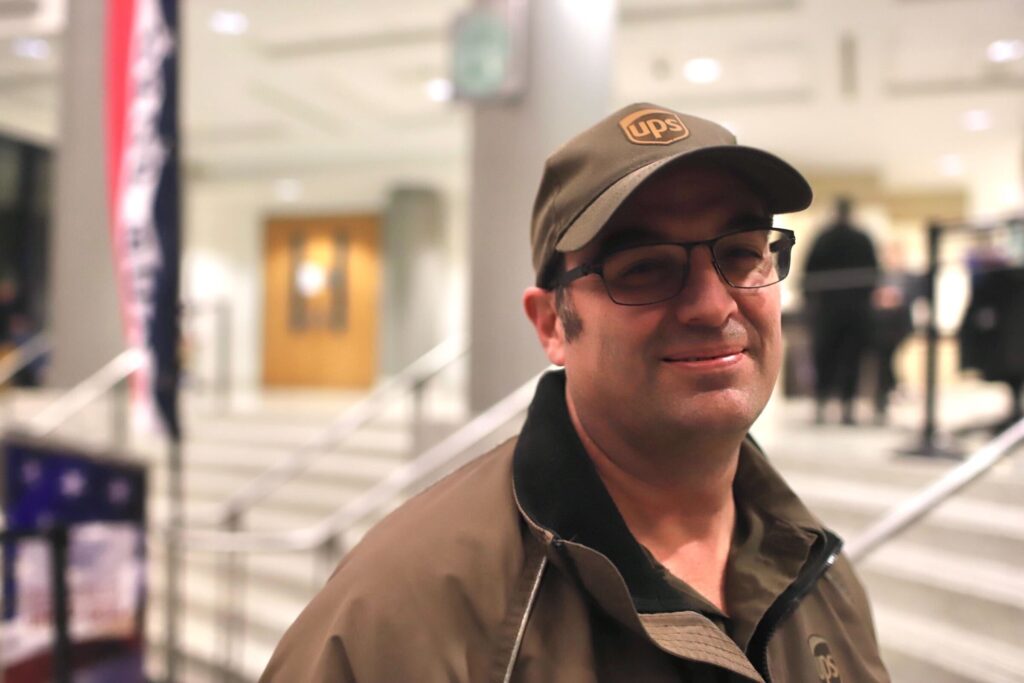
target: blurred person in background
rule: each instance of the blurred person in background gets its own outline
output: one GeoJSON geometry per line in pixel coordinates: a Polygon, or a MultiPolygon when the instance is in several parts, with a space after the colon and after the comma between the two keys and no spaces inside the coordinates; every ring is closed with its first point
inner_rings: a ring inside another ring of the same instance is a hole
{"type": "Polygon", "coordinates": [[[920,276],[906,272],[902,248],[898,242],[891,242],[883,250],[884,268],[877,287],[872,294],[871,342],[877,362],[877,370],[874,403],[874,416],[876,424],[887,423],[890,396],[900,383],[895,368],[895,356],[901,344],[913,331],[912,304],[916,298],[923,295],[923,284],[920,276]]]}
{"type": "Polygon", "coordinates": [[[341,562],[327,584],[284,635],[261,680],[268,682],[583,682],[886,681],[863,588],[840,550],[842,542],[813,516],[777,474],[747,432],[768,401],[780,369],[782,349],[779,281],[788,274],[794,234],[773,226],[773,215],[805,209],[812,191],[794,167],[767,152],[737,145],[731,132],[712,122],[642,102],[621,109],[570,140],[548,159],[535,203],[531,237],[536,282],[524,292],[523,305],[548,359],[563,369],[541,377],[521,434],[417,495],[377,525],[341,562]]]}
{"type": "Polygon", "coordinates": [[[825,423],[827,402],[834,393],[838,393],[841,404],[841,423],[855,425],[854,405],[862,360],[871,342],[871,299],[878,273],[878,264],[871,238],[851,222],[852,201],[841,196],[836,202],[834,220],[824,228],[815,240],[806,263],[804,283],[805,304],[811,331],[815,371],[815,423],[825,423]]]}
{"type": "Polygon", "coordinates": [[[16,281],[11,276],[0,276],[0,352],[8,349],[11,344],[10,334],[10,325],[11,317],[16,313],[18,304],[18,289],[16,281]]]}

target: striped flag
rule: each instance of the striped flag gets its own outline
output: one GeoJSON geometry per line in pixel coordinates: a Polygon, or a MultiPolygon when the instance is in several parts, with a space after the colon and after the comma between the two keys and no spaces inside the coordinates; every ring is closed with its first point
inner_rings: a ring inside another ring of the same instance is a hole
{"type": "Polygon", "coordinates": [[[179,308],[180,225],[177,103],[178,13],[177,0],[108,0],[107,105],[107,160],[111,235],[123,326],[128,346],[148,349],[149,363],[133,377],[132,394],[134,404],[156,407],[171,438],[181,438],[177,411],[179,308]]]}

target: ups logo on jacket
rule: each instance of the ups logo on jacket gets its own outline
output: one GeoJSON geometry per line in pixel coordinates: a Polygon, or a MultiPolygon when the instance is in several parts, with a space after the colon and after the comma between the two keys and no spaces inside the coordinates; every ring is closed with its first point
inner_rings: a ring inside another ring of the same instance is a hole
{"type": "Polygon", "coordinates": [[[839,671],[834,660],[829,644],[823,638],[813,635],[807,640],[815,660],[816,670],[821,683],[842,683],[839,671]]]}
{"type": "Polygon", "coordinates": [[[619,124],[628,139],[635,144],[655,144],[666,145],[688,137],[690,132],[676,113],[660,109],[645,109],[629,115],[620,120],[619,124]]]}

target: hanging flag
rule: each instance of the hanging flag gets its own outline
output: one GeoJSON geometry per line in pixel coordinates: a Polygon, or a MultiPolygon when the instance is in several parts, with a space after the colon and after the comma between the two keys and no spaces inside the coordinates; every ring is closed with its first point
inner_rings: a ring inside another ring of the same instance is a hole
{"type": "Polygon", "coordinates": [[[177,405],[178,378],[180,218],[177,108],[178,0],[108,0],[107,109],[107,160],[111,234],[124,333],[128,346],[147,349],[149,360],[144,369],[134,375],[132,385],[133,404],[149,409],[155,405],[171,438],[180,439],[177,405]]]}

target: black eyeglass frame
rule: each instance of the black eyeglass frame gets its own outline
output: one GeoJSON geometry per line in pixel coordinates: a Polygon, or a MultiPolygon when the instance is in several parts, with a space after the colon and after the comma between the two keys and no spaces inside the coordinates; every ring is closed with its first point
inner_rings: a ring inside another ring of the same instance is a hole
{"type": "Polygon", "coordinates": [[[593,274],[600,276],[610,300],[617,305],[628,306],[641,306],[657,304],[671,299],[678,295],[685,287],[692,250],[697,246],[707,245],[710,252],[713,266],[720,277],[729,287],[748,290],[759,289],[777,284],[788,277],[789,270],[775,282],[757,286],[741,286],[733,284],[723,272],[715,254],[714,245],[722,239],[744,233],[768,230],[782,235],[782,239],[769,245],[777,250],[786,244],[786,250],[791,250],[796,243],[795,233],[791,230],[770,226],[757,226],[728,232],[709,239],[686,242],[662,241],[628,245],[604,255],[598,260],[590,262],[564,272],[554,278],[551,289],[565,286],[583,277],[593,274]],[[616,254],[635,248],[656,246],[671,245],[684,247],[687,254],[687,271],[680,280],[679,288],[670,295],[654,301],[642,303],[623,303],[615,300],[604,278],[603,268],[605,260],[616,254]]]}

